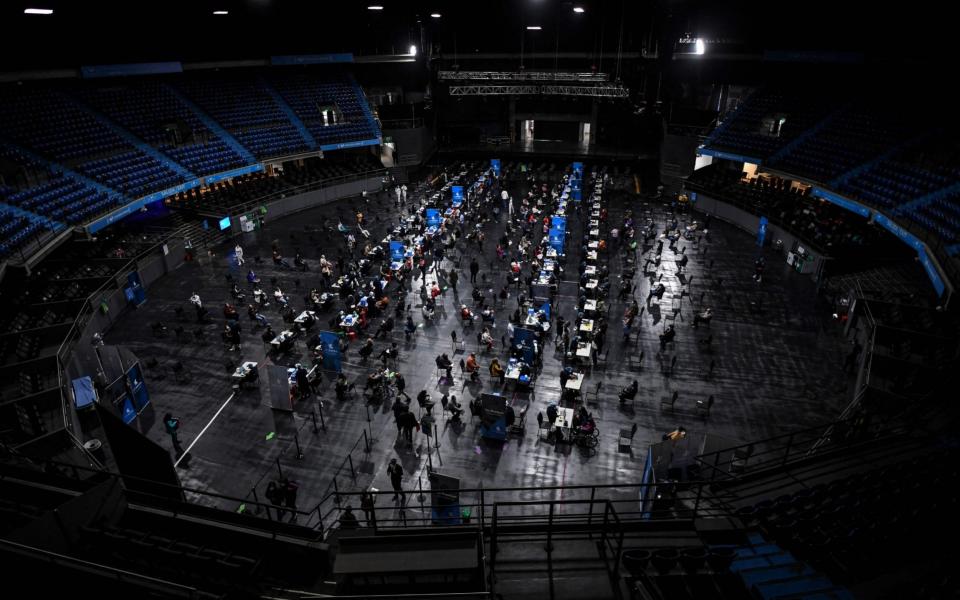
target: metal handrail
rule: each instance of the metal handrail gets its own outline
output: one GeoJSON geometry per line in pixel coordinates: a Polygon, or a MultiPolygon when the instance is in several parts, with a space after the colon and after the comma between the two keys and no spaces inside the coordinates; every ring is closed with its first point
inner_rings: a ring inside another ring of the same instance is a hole
{"type": "Polygon", "coordinates": [[[325,179],[297,186],[293,186],[269,193],[243,203],[228,208],[228,215],[233,216],[247,212],[261,204],[283,197],[309,192],[339,184],[346,183],[376,176],[382,177],[387,173],[387,169],[375,169],[357,173],[325,179]]]}

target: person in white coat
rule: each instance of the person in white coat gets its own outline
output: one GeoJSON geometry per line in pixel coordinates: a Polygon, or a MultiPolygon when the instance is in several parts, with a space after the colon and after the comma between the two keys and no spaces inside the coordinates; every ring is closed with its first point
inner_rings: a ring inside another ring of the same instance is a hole
{"type": "Polygon", "coordinates": [[[235,248],[235,253],[238,266],[242,266],[244,264],[243,253],[243,249],[238,243],[235,248]]]}

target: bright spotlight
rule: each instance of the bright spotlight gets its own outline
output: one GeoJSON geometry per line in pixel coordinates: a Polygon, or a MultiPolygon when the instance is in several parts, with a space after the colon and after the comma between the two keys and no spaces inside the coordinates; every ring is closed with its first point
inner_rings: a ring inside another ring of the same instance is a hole
{"type": "Polygon", "coordinates": [[[579,6],[577,6],[573,8],[573,11],[576,13],[581,14],[585,12],[584,8],[579,6]]]}
{"type": "Polygon", "coordinates": [[[54,12],[52,9],[38,8],[27,8],[24,10],[24,14],[45,15],[50,15],[54,12]]]}
{"type": "Polygon", "coordinates": [[[383,10],[384,7],[381,5],[371,5],[367,6],[368,10],[373,10],[378,11],[383,10]]]}
{"type": "Polygon", "coordinates": [[[227,15],[230,13],[226,10],[215,10],[217,11],[213,11],[213,15],[227,15]]]}
{"type": "Polygon", "coordinates": [[[415,45],[411,45],[409,49],[409,54],[413,55],[411,56],[416,56],[417,54],[417,48],[415,45]]]}
{"type": "Polygon", "coordinates": [[[703,55],[705,52],[705,45],[703,40],[698,37],[695,41],[695,54],[699,55],[703,55]]]}
{"type": "Polygon", "coordinates": [[[527,26],[526,29],[529,30],[534,31],[538,31],[542,29],[541,26],[527,26]]]}
{"type": "Polygon", "coordinates": [[[431,13],[430,16],[432,18],[437,19],[441,18],[441,14],[439,13],[431,13]]]}

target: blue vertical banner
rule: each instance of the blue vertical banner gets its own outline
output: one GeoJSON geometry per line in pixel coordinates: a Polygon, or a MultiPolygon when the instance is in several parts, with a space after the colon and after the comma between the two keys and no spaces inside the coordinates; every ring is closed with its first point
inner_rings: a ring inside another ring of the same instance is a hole
{"type": "Polygon", "coordinates": [[[554,216],[551,219],[551,229],[558,230],[565,233],[566,223],[566,217],[554,216]]]}
{"type": "Polygon", "coordinates": [[[757,245],[762,247],[764,243],[767,231],[768,218],[762,215],[760,218],[757,234],[757,245]]]}
{"type": "Polygon", "coordinates": [[[425,212],[426,216],[426,220],[428,227],[439,227],[441,223],[441,218],[439,209],[433,208],[428,208],[425,212]]]}
{"type": "Polygon", "coordinates": [[[390,257],[392,261],[402,262],[404,259],[405,247],[403,243],[399,241],[390,241],[390,257]]]}
{"type": "Polygon", "coordinates": [[[452,202],[454,207],[459,207],[463,203],[464,197],[464,190],[463,186],[452,186],[452,202]]]}
{"type": "Polygon", "coordinates": [[[501,163],[500,159],[491,159],[491,168],[496,176],[499,177],[501,172],[501,163]]]}
{"type": "Polygon", "coordinates": [[[582,200],[582,180],[578,177],[570,179],[571,195],[573,200],[578,202],[582,200]]]}
{"type": "Polygon", "coordinates": [[[549,244],[559,254],[563,255],[563,248],[565,237],[565,232],[558,229],[550,229],[548,234],[549,244]]]}
{"type": "Polygon", "coordinates": [[[579,175],[582,175],[583,171],[583,163],[581,162],[573,162],[573,172],[579,175]]]}
{"type": "Polygon", "coordinates": [[[342,367],[341,364],[340,339],[338,334],[330,331],[323,331],[319,333],[322,353],[323,366],[324,370],[330,371],[341,372],[342,367]]]}

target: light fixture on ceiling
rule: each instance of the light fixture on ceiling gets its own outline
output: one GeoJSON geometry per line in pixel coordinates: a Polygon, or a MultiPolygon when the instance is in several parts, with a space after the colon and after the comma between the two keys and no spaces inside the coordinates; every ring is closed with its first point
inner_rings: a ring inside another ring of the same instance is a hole
{"type": "Polygon", "coordinates": [[[216,10],[211,14],[216,15],[228,15],[229,13],[229,11],[225,10],[216,10]]]}
{"type": "Polygon", "coordinates": [[[367,9],[370,10],[379,11],[384,9],[385,8],[381,5],[368,5],[367,9]]]}
{"type": "Polygon", "coordinates": [[[441,18],[442,15],[439,13],[431,13],[430,16],[432,18],[437,19],[441,18]]]}
{"type": "Polygon", "coordinates": [[[573,12],[580,14],[584,13],[585,11],[583,7],[577,6],[573,8],[573,12]]]}
{"type": "Polygon", "coordinates": [[[695,54],[699,55],[703,55],[705,52],[705,45],[703,40],[698,37],[695,41],[695,54]]]}
{"type": "Polygon", "coordinates": [[[411,45],[409,48],[409,54],[413,56],[416,56],[417,54],[417,48],[415,45],[411,45]]]}
{"type": "Polygon", "coordinates": [[[24,14],[43,15],[50,15],[54,13],[53,9],[37,8],[27,8],[24,10],[24,14]]]}
{"type": "Polygon", "coordinates": [[[541,26],[527,26],[526,29],[529,30],[534,31],[538,31],[542,29],[541,26]]]}

